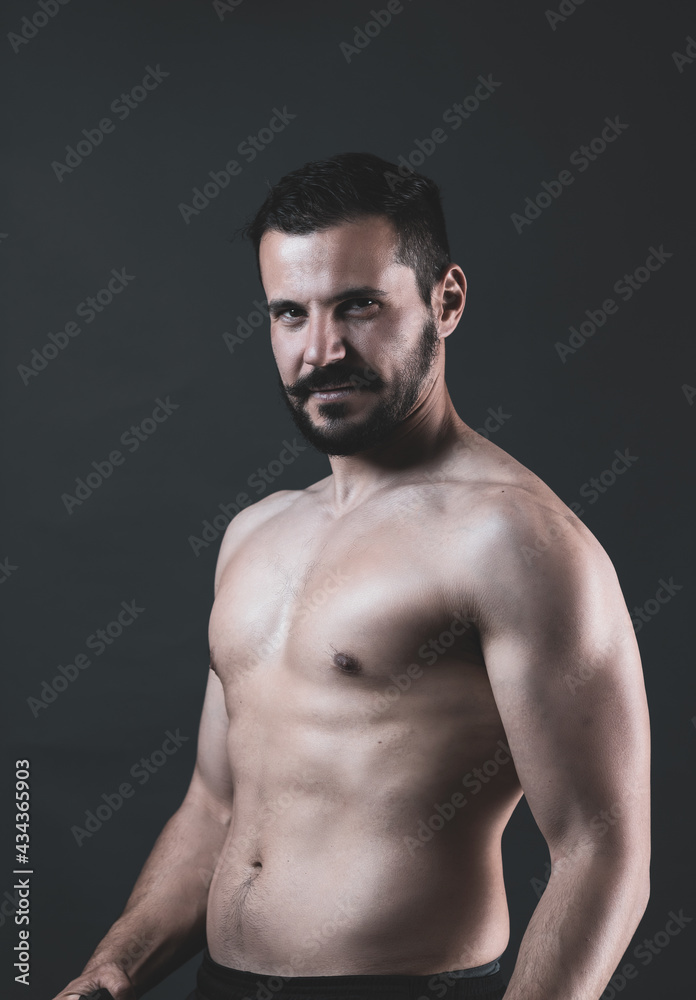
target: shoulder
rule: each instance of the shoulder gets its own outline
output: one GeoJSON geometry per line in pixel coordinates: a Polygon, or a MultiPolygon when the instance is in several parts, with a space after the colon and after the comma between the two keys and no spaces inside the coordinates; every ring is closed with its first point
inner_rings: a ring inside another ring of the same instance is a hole
{"type": "Polygon", "coordinates": [[[547,486],[541,484],[531,487],[491,484],[481,491],[466,549],[481,626],[495,630],[511,628],[529,632],[533,620],[538,628],[588,628],[592,622],[597,632],[612,631],[619,619],[624,626],[625,606],[613,563],[602,545],[582,521],[547,486]]]}
{"type": "Polygon", "coordinates": [[[275,522],[280,523],[295,511],[298,505],[311,506],[323,494],[333,476],[328,476],[302,489],[298,490],[279,490],[269,494],[239,511],[228,525],[219,550],[215,578],[215,587],[216,591],[223,572],[234,555],[248,539],[275,522]]]}
{"type": "Polygon", "coordinates": [[[253,530],[265,521],[283,512],[305,492],[304,490],[278,490],[245,507],[237,513],[228,526],[225,537],[239,535],[253,530]]]}
{"type": "Polygon", "coordinates": [[[548,592],[557,586],[570,591],[575,584],[585,586],[585,581],[602,579],[613,585],[616,581],[614,568],[604,548],[584,523],[537,475],[501,449],[475,435],[473,444],[465,438],[460,461],[450,467],[445,488],[448,535],[458,540],[449,550],[448,570],[455,570],[450,560],[455,558],[463,570],[478,604],[489,603],[497,596],[504,596],[506,603],[525,594],[548,592]]]}
{"type": "Polygon", "coordinates": [[[532,471],[503,449],[466,428],[468,433],[464,434],[447,469],[447,517],[462,524],[466,541],[472,543],[472,553],[478,551],[484,559],[504,559],[514,564],[519,558],[526,567],[548,549],[552,557],[562,551],[584,551],[600,559],[604,551],[599,543],[579,517],[532,471]]]}
{"type": "Polygon", "coordinates": [[[506,560],[511,566],[518,562],[525,567],[533,565],[547,551],[553,562],[572,553],[598,559],[606,555],[598,540],[580,519],[550,488],[535,477],[528,483],[489,483],[480,485],[475,508],[475,522],[482,549],[489,558],[506,560]]]}
{"type": "Polygon", "coordinates": [[[521,555],[525,564],[537,558],[528,551],[529,548],[538,555],[551,548],[552,541],[560,542],[558,548],[579,546],[592,547],[592,543],[599,544],[584,524],[566,504],[538,479],[527,483],[496,481],[478,483],[472,493],[472,519],[475,529],[475,536],[488,556],[514,558],[521,555]]]}
{"type": "Polygon", "coordinates": [[[233,555],[245,541],[275,518],[281,516],[304,494],[304,490],[281,490],[272,493],[239,511],[228,525],[219,550],[215,576],[215,588],[217,589],[221,576],[233,555]]]}

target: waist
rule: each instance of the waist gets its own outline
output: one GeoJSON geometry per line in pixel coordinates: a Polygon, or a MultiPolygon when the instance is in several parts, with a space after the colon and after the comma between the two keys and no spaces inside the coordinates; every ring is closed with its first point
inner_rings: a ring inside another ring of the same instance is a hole
{"type": "Polygon", "coordinates": [[[505,986],[497,959],[484,965],[447,971],[430,975],[379,974],[361,974],[318,976],[276,976],[235,969],[215,962],[206,946],[198,973],[196,1000],[314,1000],[412,1000],[432,1000],[445,997],[449,1000],[463,1000],[502,997],[505,986]]]}
{"type": "Polygon", "coordinates": [[[509,923],[499,845],[482,850],[443,852],[439,843],[413,852],[385,849],[385,844],[365,846],[361,842],[328,852],[317,844],[313,853],[307,853],[306,845],[287,845],[282,856],[268,846],[257,868],[223,853],[210,888],[207,915],[207,940],[212,956],[225,966],[293,976],[306,971],[313,974],[362,973],[365,969],[377,973],[433,974],[437,971],[475,967],[502,953],[508,943],[509,923]]]}

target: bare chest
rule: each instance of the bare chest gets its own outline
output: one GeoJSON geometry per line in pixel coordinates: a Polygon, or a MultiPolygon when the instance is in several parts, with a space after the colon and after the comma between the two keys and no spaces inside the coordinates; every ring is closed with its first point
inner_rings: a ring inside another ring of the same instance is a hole
{"type": "Polygon", "coordinates": [[[214,665],[227,689],[247,683],[249,678],[264,674],[281,664],[300,680],[354,678],[355,684],[368,689],[384,685],[392,676],[426,670],[443,672],[457,662],[484,668],[477,633],[462,603],[445,595],[450,592],[443,584],[442,542],[429,541],[422,527],[382,519],[364,526],[335,529],[298,522],[260,532],[239,549],[223,575],[210,619],[210,644],[214,665]]]}

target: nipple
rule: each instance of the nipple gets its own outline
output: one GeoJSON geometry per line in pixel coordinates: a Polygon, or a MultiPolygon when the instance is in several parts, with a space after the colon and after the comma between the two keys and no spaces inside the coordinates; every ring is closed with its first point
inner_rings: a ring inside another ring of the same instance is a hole
{"type": "Polygon", "coordinates": [[[350,674],[357,674],[361,673],[361,666],[356,658],[349,654],[337,652],[333,657],[333,662],[343,673],[350,674]]]}

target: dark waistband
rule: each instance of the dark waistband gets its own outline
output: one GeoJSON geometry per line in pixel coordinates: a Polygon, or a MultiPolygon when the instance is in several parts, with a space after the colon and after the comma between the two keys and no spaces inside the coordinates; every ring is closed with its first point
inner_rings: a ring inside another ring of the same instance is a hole
{"type": "Polygon", "coordinates": [[[375,975],[287,976],[273,976],[234,969],[214,962],[206,946],[197,978],[197,991],[201,1000],[306,1000],[321,1000],[325,997],[335,1000],[416,1000],[464,1000],[502,996],[503,981],[498,960],[476,967],[426,975],[379,974],[375,975]]]}

